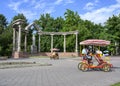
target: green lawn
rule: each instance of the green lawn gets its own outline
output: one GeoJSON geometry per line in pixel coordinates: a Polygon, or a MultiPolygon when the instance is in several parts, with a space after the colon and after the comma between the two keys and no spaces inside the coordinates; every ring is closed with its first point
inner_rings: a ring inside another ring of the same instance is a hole
{"type": "Polygon", "coordinates": [[[120,82],[116,83],[110,86],[120,86],[120,82]]]}

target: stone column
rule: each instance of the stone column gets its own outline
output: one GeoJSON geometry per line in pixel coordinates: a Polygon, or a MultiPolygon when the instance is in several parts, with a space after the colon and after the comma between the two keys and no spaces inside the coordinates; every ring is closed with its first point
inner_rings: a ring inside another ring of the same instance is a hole
{"type": "Polygon", "coordinates": [[[36,43],[35,45],[36,42],[35,35],[34,33],[32,38],[33,42],[32,45],[34,45],[35,47],[36,43]]]}
{"type": "Polygon", "coordinates": [[[27,52],[27,33],[25,33],[25,38],[24,42],[25,40],[24,45],[24,51],[27,52]]]}
{"type": "Polygon", "coordinates": [[[118,55],[119,55],[118,51],[119,47],[118,48],[119,43],[115,41],[115,54],[118,55]]]}
{"type": "Polygon", "coordinates": [[[66,52],[66,34],[62,34],[64,35],[64,52],[66,52]]]}
{"type": "Polygon", "coordinates": [[[76,48],[75,46],[75,52],[78,52],[78,33],[76,31],[75,35],[76,33],[76,46],[75,44],[76,48]]]}
{"type": "Polygon", "coordinates": [[[39,39],[38,48],[38,52],[40,52],[40,33],[39,35],[39,39]]]}
{"type": "Polygon", "coordinates": [[[33,34],[32,39],[31,52],[33,54],[37,53],[37,49],[36,42],[35,34],[33,34]]]}
{"type": "Polygon", "coordinates": [[[18,50],[16,51],[20,52],[21,50],[21,25],[19,25],[19,29],[18,38],[18,50]]]}
{"type": "Polygon", "coordinates": [[[18,51],[18,45],[19,33],[19,28],[17,32],[16,30],[16,39],[15,37],[16,41],[16,51],[18,51]]]}
{"type": "Polygon", "coordinates": [[[16,40],[15,36],[16,32],[15,34],[15,28],[13,28],[13,52],[14,52],[16,47],[15,46],[15,40],[16,40]]]}
{"type": "Polygon", "coordinates": [[[53,45],[53,35],[55,34],[51,34],[51,51],[52,53],[53,45]]]}

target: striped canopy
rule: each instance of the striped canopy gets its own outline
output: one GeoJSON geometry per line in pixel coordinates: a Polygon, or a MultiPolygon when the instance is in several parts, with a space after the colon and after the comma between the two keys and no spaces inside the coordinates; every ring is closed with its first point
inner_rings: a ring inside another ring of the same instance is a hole
{"type": "Polygon", "coordinates": [[[89,40],[85,40],[81,42],[80,41],[80,45],[89,45],[102,46],[106,46],[110,44],[110,41],[103,40],[99,39],[87,39],[89,40]]]}
{"type": "Polygon", "coordinates": [[[54,51],[59,51],[61,49],[54,48],[50,50],[54,51]]]}

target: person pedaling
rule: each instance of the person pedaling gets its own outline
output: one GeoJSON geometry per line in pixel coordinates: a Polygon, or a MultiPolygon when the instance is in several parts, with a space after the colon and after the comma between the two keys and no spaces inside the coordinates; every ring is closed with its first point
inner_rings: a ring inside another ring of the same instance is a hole
{"type": "Polygon", "coordinates": [[[92,52],[88,51],[87,55],[86,56],[87,60],[89,65],[93,65],[92,56],[92,52]]]}

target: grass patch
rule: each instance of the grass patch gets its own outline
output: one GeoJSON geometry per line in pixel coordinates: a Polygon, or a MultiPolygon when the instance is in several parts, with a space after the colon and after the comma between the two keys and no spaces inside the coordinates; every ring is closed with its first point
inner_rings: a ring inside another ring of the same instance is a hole
{"type": "Polygon", "coordinates": [[[110,86],[120,86],[120,82],[116,83],[110,86]]]}

